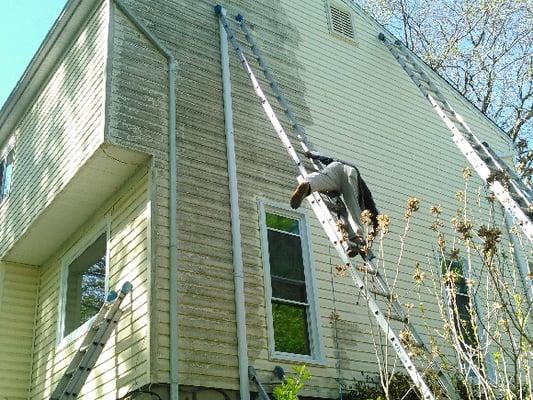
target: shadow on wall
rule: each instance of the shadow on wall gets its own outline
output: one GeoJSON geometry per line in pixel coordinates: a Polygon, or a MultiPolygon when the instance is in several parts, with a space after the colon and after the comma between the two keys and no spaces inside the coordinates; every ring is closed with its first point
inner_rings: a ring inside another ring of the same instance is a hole
{"type": "Polygon", "coordinates": [[[97,131],[100,126],[101,114],[103,74],[103,55],[99,48],[104,33],[100,28],[103,24],[103,12],[97,11],[96,15],[90,20],[66,54],[34,102],[25,113],[15,132],[16,142],[12,189],[0,215],[0,225],[5,227],[5,237],[12,242],[28,228],[36,217],[53,199],[74,174],[81,163],[96,147],[90,145],[101,132],[97,131]]]}

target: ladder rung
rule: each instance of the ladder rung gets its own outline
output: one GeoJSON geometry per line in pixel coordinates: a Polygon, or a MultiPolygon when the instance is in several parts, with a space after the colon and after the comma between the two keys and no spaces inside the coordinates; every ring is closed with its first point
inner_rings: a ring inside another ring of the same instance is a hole
{"type": "Polygon", "coordinates": [[[399,315],[393,313],[389,313],[388,312],[387,317],[393,320],[401,322],[405,324],[406,324],[409,322],[408,317],[403,317],[399,315]]]}
{"type": "Polygon", "coordinates": [[[376,276],[379,275],[379,272],[371,266],[367,265],[369,264],[364,264],[356,267],[357,270],[361,272],[367,273],[370,275],[376,276]]]}
{"type": "Polygon", "coordinates": [[[393,295],[389,292],[377,289],[369,289],[369,292],[378,296],[386,298],[390,300],[394,299],[393,298],[393,295]]]}

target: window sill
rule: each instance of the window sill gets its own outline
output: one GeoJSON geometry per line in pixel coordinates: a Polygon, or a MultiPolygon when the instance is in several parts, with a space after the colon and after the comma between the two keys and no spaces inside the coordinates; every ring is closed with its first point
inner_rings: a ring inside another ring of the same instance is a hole
{"type": "Polygon", "coordinates": [[[70,333],[62,338],[58,340],[58,342],[56,346],[56,350],[62,350],[70,345],[75,342],[83,336],[85,336],[91,327],[97,315],[95,315],[70,333]]]}
{"type": "Polygon", "coordinates": [[[302,355],[290,353],[278,352],[274,352],[270,354],[270,361],[286,362],[291,363],[302,363],[310,365],[326,367],[326,361],[321,358],[315,358],[311,356],[302,355]]]}

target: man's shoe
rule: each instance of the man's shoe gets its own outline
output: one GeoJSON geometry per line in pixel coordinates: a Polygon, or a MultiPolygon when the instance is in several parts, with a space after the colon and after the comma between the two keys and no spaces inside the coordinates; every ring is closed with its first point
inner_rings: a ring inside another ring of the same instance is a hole
{"type": "Polygon", "coordinates": [[[311,192],[311,188],[309,183],[307,182],[301,182],[297,187],[292,195],[290,200],[290,204],[291,208],[295,209],[299,208],[304,198],[308,196],[311,192]]]}

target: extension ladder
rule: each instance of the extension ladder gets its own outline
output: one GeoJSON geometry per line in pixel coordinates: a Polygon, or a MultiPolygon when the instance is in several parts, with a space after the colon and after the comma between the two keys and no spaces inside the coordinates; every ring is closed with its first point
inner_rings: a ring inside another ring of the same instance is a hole
{"type": "Polygon", "coordinates": [[[533,193],[522,181],[485,142],[481,142],[474,134],[459,114],[455,112],[443,94],[424,71],[420,63],[399,40],[391,41],[381,32],[378,37],[383,41],[389,50],[419,89],[427,99],[452,133],[454,142],[481,178],[491,189],[495,196],[510,216],[518,223],[529,240],[533,242],[533,225],[531,219],[533,215],[533,193]]]}
{"type": "Polygon", "coordinates": [[[259,378],[255,369],[253,366],[249,366],[248,371],[249,379],[256,384],[258,391],[259,399],[262,400],[270,400],[270,399],[266,390],[259,378]]]}
{"type": "MultiPolygon", "coordinates": [[[[307,197],[311,207],[343,262],[342,267],[348,271],[357,288],[365,299],[372,315],[383,332],[415,385],[425,399],[435,399],[423,376],[417,369],[401,341],[391,326],[391,319],[401,322],[404,327],[404,337],[406,331],[414,339],[413,345],[421,348],[429,354],[418,333],[410,322],[402,306],[392,294],[386,281],[374,265],[374,257],[369,251],[364,257],[364,267],[357,267],[347,254],[345,221],[341,220],[334,214],[338,212],[336,200],[322,194],[314,192],[307,197]],[[382,312],[377,302],[379,298],[386,301],[387,312],[382,312]],[[367,279],[370,279],[374,287],[368,287],[367,279]]],[[[215,10],[240,61],[249,78],[265,112],[283,145],[298,168],[301,175],[297,178],[300,182],[309,174],[299,157],[259,84],[239,44],[235,35],[226,18],[226,11],[218,4],[215,10]]],[[[236,19],[239,24],[264,75],[271,87],[273,93],[290,122],[305,153],[309,150],[304,129],[297,121],[270,70],[242,16],[238,15],[236,19]]],[[[443,389],[453,396],[453,387],[441,370],[437,367],[435,372],[443,389]]],[[[312,160],[315,169],[320,170],[323,166],[312,160]]]]}
{"type": "Polygon", "coordinates": [[[112,332],[115,328],[122,314],[120,306],[125,296],[131,291],[132,287],[131,283],[127,282],[122,285],[118,293],[114,291],[110,291],[105,302],[97,314],[83,341],[56,387],[49,400],[59,400],[76,399],[87,378],[95,364],[112,332]]]}

